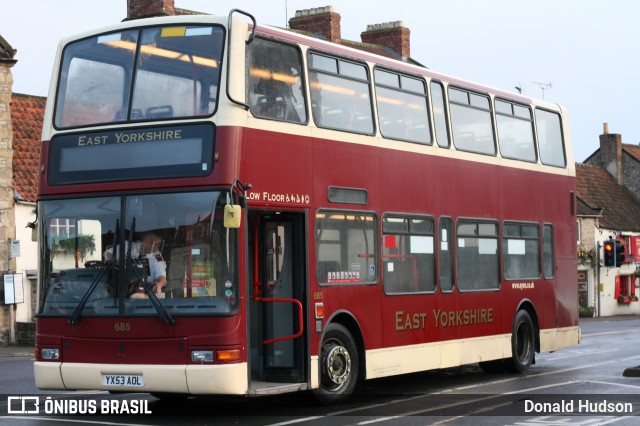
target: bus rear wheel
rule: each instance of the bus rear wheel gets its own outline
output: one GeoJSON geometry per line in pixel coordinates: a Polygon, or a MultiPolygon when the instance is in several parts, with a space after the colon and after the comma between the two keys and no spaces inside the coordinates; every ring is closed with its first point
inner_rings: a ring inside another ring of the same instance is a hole
{"type": "Polygon", "coordinates": [[[314,391],[315,395],[320,402],[327,405],[344,402],[348,399],[356,387],[359,376],[359,363],[357,347],[355,341],[347,329],[343,325],[331,323],[327,326],[320,350],[320,387],[314,391]]]}
{"type": "Polygon", "coordinates": [[[533,362],[535,354],[535,331],[532,319],[525,309],[518,311],[514,321],[511,344],[512,348],[512,357],[509,361],[508,365],[509,369],[514,372],[523,373],[527,371],[533,362]]]}

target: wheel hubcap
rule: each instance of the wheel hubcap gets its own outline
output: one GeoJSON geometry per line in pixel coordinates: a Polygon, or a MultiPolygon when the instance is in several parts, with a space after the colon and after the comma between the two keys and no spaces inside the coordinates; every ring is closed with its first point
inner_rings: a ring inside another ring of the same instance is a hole
{"type": "Polygon", "coordinates": [[[346,382],[350,375],[351,371],[351,359],[347,350],[341,346],[333,346],[328,352],[325,359],[325,368],[327,373],[327,377],[331,382],[339,387],[346,382]]]}

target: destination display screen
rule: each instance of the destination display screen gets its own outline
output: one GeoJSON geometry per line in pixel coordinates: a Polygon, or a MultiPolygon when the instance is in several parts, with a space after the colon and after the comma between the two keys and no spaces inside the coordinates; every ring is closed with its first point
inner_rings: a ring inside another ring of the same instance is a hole
{"type": "Polygon", "coordinates": [[[48,182],[53,185],[116,181],[136,179],[147,179],[204,176],[212,172],[215,135],[215,128],[211,123],[185,126],[169,126],[108,131],[75,133],[54,136],[50,145],[50,157],[48,171],[48,182]]]}

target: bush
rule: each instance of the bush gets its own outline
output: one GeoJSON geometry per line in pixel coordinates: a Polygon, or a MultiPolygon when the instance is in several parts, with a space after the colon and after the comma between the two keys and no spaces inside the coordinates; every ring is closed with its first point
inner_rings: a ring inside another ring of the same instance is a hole
{"type": "Polygon", "coordinates": [[[579,317],[588,318],[593,317],[594,315],[594,307],[592,306],[585,307],[581,306],[579,306],[579,317]]]}

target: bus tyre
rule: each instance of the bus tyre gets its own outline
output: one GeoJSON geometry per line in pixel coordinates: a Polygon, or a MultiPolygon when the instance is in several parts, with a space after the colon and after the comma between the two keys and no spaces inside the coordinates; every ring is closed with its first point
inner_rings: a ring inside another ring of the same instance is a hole
{"type": "Polygon", "coordinates": [[[535,350],[535,330],[530,315],[526,310],[522,309],[517,314],[514,321],[511,343],[512,349],[512,357],[509,363],[509,370],[519,373],[523,373],[527,371],[534,360],[535,350]]]}
{"type": "Polygon", "coordinates": [[[343,325],[331,323],[327,326],[320,350],[320,387],[314,391],[315,395],[320,402],[327,405],[344,402],[349,398],[357,385],[359,373],[359,363],[357,347],[355,341],[347,329],[343,325]]]}

